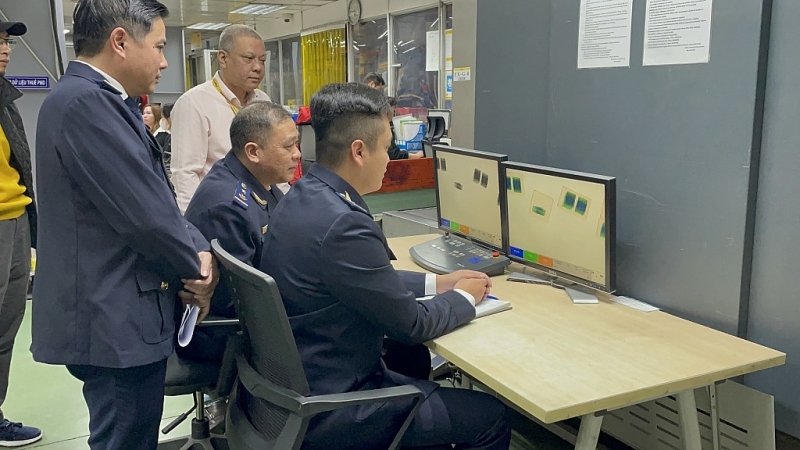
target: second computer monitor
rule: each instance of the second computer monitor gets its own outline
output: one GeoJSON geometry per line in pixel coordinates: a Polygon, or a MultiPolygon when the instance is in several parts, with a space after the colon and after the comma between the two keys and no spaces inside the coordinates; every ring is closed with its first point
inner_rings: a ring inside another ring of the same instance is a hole
{"type": "Polygon", "coordinates": [[[472,240],[497,250],[502,250],[504,245],[500,195],[501,175],[500,162],[508,160],[506,155],[478,151],[445,146],[433,146],[436,169],[436,182],[437,210],[440,229],[472,240]]]}
{"type": "Polygon", "coordinates": [[[615,178],[516,163],[503,163],[506,187],[508,244],[507,251],[510,259],[582,285],[612,293],[615,288],[615,219],[616,205],[615,178]]]}

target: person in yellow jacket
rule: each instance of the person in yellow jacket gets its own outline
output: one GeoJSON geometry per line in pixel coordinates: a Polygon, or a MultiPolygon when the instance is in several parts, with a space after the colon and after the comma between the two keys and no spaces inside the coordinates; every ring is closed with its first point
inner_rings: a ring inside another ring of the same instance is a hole
{"type": "MultiPolygon", "coordinates": [[[[31,246],[35,247],[36,231],[36,212],[34,199],[30,152],[21,117],[14,102],[23,95],[4,77],[15,42],[14,36],[20,36],[26,33],[28,27],[18,22],[0,22],[0,408],[4,402],[8,387],[10,366],[14,341],[24,315],[30,274],[31,246]]],[[[41,439],[43,433],[39,429],[9,421],[0,409],[0,447],[13,447],[32,443],[41,439]]]]}

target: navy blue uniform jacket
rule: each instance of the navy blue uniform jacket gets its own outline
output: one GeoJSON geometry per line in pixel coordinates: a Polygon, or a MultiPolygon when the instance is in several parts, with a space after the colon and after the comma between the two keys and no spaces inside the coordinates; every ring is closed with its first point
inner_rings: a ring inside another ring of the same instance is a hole
{"type": "Polygon", "coordinates": [[[67,71],[41,106],[37,131],[36,171],[39,214],[39,233],[38,260],[32,312],[32,350],[35,361],[54,364],[90,365],[114,368],[128,368],[152,363],[168,357],[173,352],[174,306],[181,278],[199,278],[199,252],[209,250],[209,245],[201,233],[181,216],[161,159],[161,149],[136,115],[101,75],[85,64],[71,61],[67,71]]]}
{"type": "MultiPolygon", "coordinates": [[[[214,164],[207,175],[202,180],[185,213],[185,217],[200,230],[208,241],[218,239],[223,248],[236,258],[254,267],[258,265],[261,259],[263,240],[269,222],[270,212],[274,210],[284,193],[274,184],[268,191],[241,162],[231,150],[224,158],[214,164]]],[[[211,307],[212,314],[235,317],[228,290],[225,286],[224,279],[220,279],[220,283],[215,292],[211,307]]]]}
{"type": "MultiPolygon", "coordinates": [[[[444,334],[475,318],[475,309],[461,294],[451,291],[420,303],[414,298],[424,295],[425,274],[395,271],[390,262],[390,253],[383,233],[370,214],[364,201],[346,181],[318,163],[290,189],[273,213],[265,241],[260,269],[274,278],[282,296],[312,395],[340,393],[413,383],[429,395],[437,385],[426,380],[414,380],[387,370],[381,359],[383,335],[407,344],[421,343],[444,334]]],[[[354,441],[370,443],[370,448],[386,448],[401,424],[409,403],[399,403],[348,408],[316,418],[311,422],[303,449],[361,448],[354,441]]]]}

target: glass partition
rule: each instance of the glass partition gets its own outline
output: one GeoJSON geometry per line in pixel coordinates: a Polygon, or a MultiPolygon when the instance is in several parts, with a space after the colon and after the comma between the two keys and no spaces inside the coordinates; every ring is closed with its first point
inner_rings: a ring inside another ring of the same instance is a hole
{"type": "Polygon", "coordinates": [[[266,74],[262,85],[264,90],[269,96],[271,100],[278,103],[282,102],[280,87],[280,61],[279,57],[280,53],[280,46],[279,41],[271,41],[269,42],[265,42],[265,46],[267,54],[267,59],[265,65],[266,74]]]}
{"type": "Polygon", "coordinates": [[[440,22],[438,7],[408,14],[394,16],[392,20],[393,33],[394,81],[394,94],[397,98],[398,114],[411,114],[421,119],[425,117],[428,109],[438,108],[439,72],[441,63],[440,22]]]}
{"type": "Polygon", "coordinates": [[[303,78],[302,51],[300,41],[300,36],[281,40],[283,73],[283,85],[284,93],[283,104],[295,110],[303,104],[303,78]]]}
{"type": "Polygon", "coordinates": [[[381,75],[388,83],[388,27],[386,19],[378,19],[364,21],[352,27],[352,58],[350,64],[353,70],[354,77],[353,81],[361,81],[368,73],[375,72],[381,75]]]}

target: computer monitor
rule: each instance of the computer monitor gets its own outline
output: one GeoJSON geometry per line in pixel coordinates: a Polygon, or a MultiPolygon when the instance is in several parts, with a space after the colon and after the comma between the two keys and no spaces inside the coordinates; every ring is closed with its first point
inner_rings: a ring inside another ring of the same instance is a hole
{"type": "Polygon", "coordinates": [[[501,193],[502,177],[500,162],[508,160],[506,155],[445,146],[435,145],[432,150],[435,161],[435,172],[438,222],[441,230],[457,235],[498,251],[503,250],[502,201],[501,193]]]}
{"type": "Polygon", "coordinates": [[[504,195],[506,204],[507,255],[512,260],[583,286],[607,292],[615,291],[615,227],[616,197],[615,178],[518,163],[502,163],[505,181],[504,195]]]}

